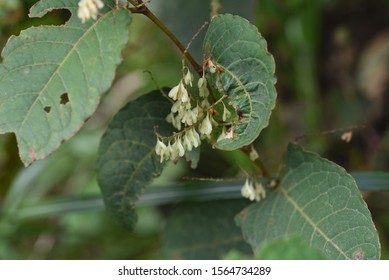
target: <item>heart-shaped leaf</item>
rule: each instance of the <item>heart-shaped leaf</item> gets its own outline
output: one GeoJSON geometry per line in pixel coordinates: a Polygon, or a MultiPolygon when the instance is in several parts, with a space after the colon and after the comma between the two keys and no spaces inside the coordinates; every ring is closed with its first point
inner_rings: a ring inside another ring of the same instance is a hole
{"type": "Polygon", "coordinates": [[[173,127],[165,121],[166,115],[170,112],[171,104],[159,91],[154,91],[135,100],[130,102],[115,115],[106,132],[102,138],[99,150],[99,157],[97,163],[97,177],[103,196],[107,210],[111,213],[117,222],[127,228],[132,228],[136,221],[136,216],[133,210],[135,203],[145,188],[149,185],[153,178],[160,175],[166,162],[160,164],[160,160],[155,152],[156,138],[154,130],[156,127],[161,135],[172,135],[173,127]]]}
{"type": "Polygon", "coordinates": [[[257,28],[245,19],[238,16],[227,15],[215,16],[212,20],[205,38],[203,51],[205,59],[211,60],[218,70],[214,73],[207,71],[207,78],[210,84],[217,88],[220,94],[227,94],[229,103],[235,108],[238,119],[234,126],[235,136],[230,139],[224,139],[216,142],[214,147],[224,150],[234,150],[252,143],[259,135],[262,129],[267,127],[271,113],[275,105],[276,93],[274,85],[276,81],[274,74],[275,70],[275,63],[273,57],[268,53],[266,40],[259,34],[257,28]]]}
{"type": "Polygon", "coordinates": [[[131,20],[130,12],[123,10],[112,9],[113,1],[104,0],[105,5],[98,19],[82,24],[77,16],[77,1],[71,0],[41,0],[32,7],[30,13],[30,17],[41,17],[53,9],[68,9],[72,15],[65,25],[32,27],[24,31],[17,37],[11,37],[2,53],[4,59],[0,67],[0,134],[14,132],[18,142],[20,157],[26,166],[36,160],[45,158],[59,147],[61,143],[74,135],[95,110],[99,102],[100,97],[110,86],[114,77],[116,67],[121,61],[120,53],[128,39],[128,33],[127,26],[131,20]]]}
{"type": "Polygon", "coordinates": [[[355,181],[344,169],[329,161],[321,158],[316,154],[305,151],[297,145],[289,145],[284,168],[279,186],[263,201],[253,204],[244,210],[237,216],[236,221],[241,228],[246,239],[256,251],[266,240],[295,234],[301,235],[311,246],[321,250],[325,257],[329,259],[378,259],[380,255],[380,247],[377,233],[371,218],[371,215],[356,185],[355,181]]]}

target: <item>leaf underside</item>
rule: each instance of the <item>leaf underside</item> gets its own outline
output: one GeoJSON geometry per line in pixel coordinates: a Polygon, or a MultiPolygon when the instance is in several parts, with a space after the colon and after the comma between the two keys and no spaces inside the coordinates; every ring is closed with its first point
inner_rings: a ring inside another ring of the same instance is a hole
{"type": "Polygon", "coordinates": [[[329,161],[322,159],[318,155],[304,151],[300,146],[289,145],[284,168],[279,186],[263,201],[253,204],[241,212],[236,218],[236,222],[241,228],[246,239],[255,250],[262,245],[265,240],[296,234],[300,235],[306,239],[311,246],[321,250],[325,257],[329,259],[379,259],[380,251],[378,236],[367,207],[363,200],[354,180],[344,169],[329,161]]]}
{"type": "Polygon", "coordinates": [[[41,0],[30,9],[30,17],[41,17],[52,10],[57,9],[68,9],[72,14],[69,20],[63,26],[46,26],[32,27],[21,32],[19,36],[10,38],[2,53],[3,62],[0,66],[0,134],[14,132],[18,142],[20,157],[26,166],[36,160],[45,158],[59,147],[61,143],[74,135],[95,110],[99,102],[101,94],[109,88],[115,75],[115,69],[122,59],[120,54],[122,49],[128,40],[128,33],[127,26],[132,20],[129,11],[112,9],[113,2],[105,0],[105,7],[101,10],[99,18],[82,24],[77,16],[77,1],[69,0],[41,0]]]}
{"type": "Polygon", "coordinates": [[[173,127],[165,121],[166,115],[170,112],[171,104],[159,91],[154,91],[135,100],[130,102],[116,114],[109,126],[101,141],[99,151],[99,155],[97,163],[97,179],[102,192],[105,203],[107,209],[118,223],[129,229],[135,225],[136,217],[133,208],[140,195],[154,177],[159,176],[163,169],[165,163],[161,164],[159,158],[155,152],[156,137],[154,131],[155,127],[160,135],[170,135],[173,131],[173,127]]]}
{"type": "Polygon", "coordinates": [[[217,16],[213,18],[205,38],[204,43],[203,51],[205,59],[210,59],[217,65],[220,70],[220,74],[212,74],[207,71],[206,75],[210,84],[219,91],[221,95],[227,94],[229,103],[234,107],[240,117],[235,127],[235,137],[231,139],[226,139],[216,142],[215,147],[224,150],[234,150],[251,143],[258,137],[260,133],[268,124],[271,113],[275,106],[276,92],[274,85],[276,81],[274,74],[275,70],[275,63],[273,57],[268,53],[266,40],[259,34],[257,28],[245,19],[237,16],[227,14],[217,16]]]}

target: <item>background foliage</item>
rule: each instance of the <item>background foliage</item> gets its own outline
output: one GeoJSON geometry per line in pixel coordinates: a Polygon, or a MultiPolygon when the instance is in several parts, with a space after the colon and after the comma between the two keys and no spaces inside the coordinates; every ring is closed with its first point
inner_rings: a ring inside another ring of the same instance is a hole
{"type": "MultiPolygon", "coordinates": [[[[139,259],[172,257],[165,249],[172,245],[166,239],[166,231],[182,225],[179,221],[185,218],[185,211],[190,205],[171,204],[168,198],[178,194],[180,189],[176,182],[176,177],[244,178],[237,164],[246,165],[239,152],[206,152],[211,147],[204,147],[198,170],[190,170],[185,162],[170,163],[145,199],[139,202],[138,223],[131,233],[117,226],[104,211],[95,176],[95,168],[99,139],[113,115],[128,101],[155,88],[155,84],[143,70],[150,71],[160,85],[173,86],[180,77],[180,56],[176,49],[160,31],[141,15],[134,15],[128,44],[123,53],[124,60],[117,71],[112,89],[106,93],[97,111],[80,132],[50,157],[25,169],[20,162],[14,136],[9,134],[0,136],[0,258],[15,259],[122,259],[139,259]],[[160,186],[170,186],[172,191],[166,193],[167,198],[160,207],[149,207],[150,201],[163,198],[153,196],[153,191],[160,186]]],[[[349,171],[388,171],[389,165],[388,99],[389,83],[387,78],[389,45],[388,32],[389,1],[343,1],[339,0],[247,1],[243,4],[222,0],[223,11],[242,15],[257,25],[276,61],[278,101],[269,125],[255,145],[270,170],[275,173],[288,143],[297,137],[307,134],[300,144],[339,164],[349,171]],[[330,129],[355,125],[366,124],[366,128],[355,130],[351,143],[340,141],[340,132],[329,134],[319,133],[330,129]]],[[[187,5],[188,1],[154,1],[150,6],[185,44],[209,16],[209,1],[189,1],[199,5],[187,5]]],[[[2,49],[9,37],[32,25],[49,24],[61,25],[70,15],[66,12],[55,11],[40,19],[28,19],[28,10],[35,1],[8,1],[0,2],[0,44],[2,49]]],[[[381,191],[363,193],[380,235],[383,258],[389,258],[387,244],[389,235],[388,194],[381,191]]],[[[200,187],[191,198],[199,200],[212,199],[212,193],[201,193],[200,187]]],[[[228,199],[228,186],[240,188],[240,182],[226,182],[223,191],[228,199]]],[[[195,42],[192,50],[201,50],[202,38],[195,42]]],[[[206,203],[196,211],[200,212],[208,208],[206,203]]],[[[223,254],[234,248],[219,248],[223,254]]],[[[208,203],[215,206],[214,215],[220,214],[217,210],[218,204],[208,203]]],[[[382,187],[389,186],[385,178],[381,182],[382,187]]],[[[216,255],[202,256],[210,259],[216,255]]],[[[184,180],[184,184],[194,184],[184,180]]]]}

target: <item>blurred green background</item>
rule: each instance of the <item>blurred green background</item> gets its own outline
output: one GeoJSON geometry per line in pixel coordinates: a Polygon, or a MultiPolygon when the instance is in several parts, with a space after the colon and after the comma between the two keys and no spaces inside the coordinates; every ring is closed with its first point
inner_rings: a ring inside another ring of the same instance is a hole
{"type": "MultiPolygon", "coordinates": [[[[288,142],[300,139],[300,144],[339,164],[349,171],[389,171],[389,20],[389,0],[221,0],[221,12],[238,14],[250,20],[268,41],[268,47],[276,62],[278,102],[269,126],[255,143],[265,164],[275,174],[288,142]],[[341,134],[356,125],[350,144],[341,140],[341,134]],[[345,127],[344,131],[326,132],[345,127]]],[[[111,118],[127,102],[155,88],[155,81],[161,86],[174,86],[181,77],[181,54],[162,32],[142,15],[134,15],[132,24],[129,29],[130,41],[123,52],[124,60],[118,69],[112,88],[104,97],[98,110],[81,131],[46,160],[37,162],[27,169],[20,162],[15,137],[11,135],[0,135],[0,259],[158,259],[163,257],[161,250],[161,235],[169,217],[177,206],[172,204],[156,207],[138,207],[139,222],[134,231],[128,232],[117,226],[103,209],[95,176],[95,165],[99,140],[111,118]]],[[[204,147],[198,168],[193,172],[185,161],[169,165],[163,175],[152,187],[173,185],[180,177],[244,178],[240,165],[244,165],[239,153],[211,152],[211,147],[204,147]]],[[[210,16],[210,0],[193,1],[181,0],[153,0],[149,8],[161,18],[185,45],[210,16]]],[[[43,18],[28,19],[28,10],[36,1],[0,0],[0,45],[2,49],[11,35],[18,35],[20,31],[33,25],[64,23],[69,16],[67,11],[54,11],[43,18]]],[[[389,259],[389,194],[384,192],[364,194],[380,235],[382,246],[382,258],[389,259]]],[[[200,62],[203,31],[190,50],[200,62]]]]}

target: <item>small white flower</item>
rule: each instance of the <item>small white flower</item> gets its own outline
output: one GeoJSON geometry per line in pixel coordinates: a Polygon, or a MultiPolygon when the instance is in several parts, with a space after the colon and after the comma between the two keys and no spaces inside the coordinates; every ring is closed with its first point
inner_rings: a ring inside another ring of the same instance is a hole
{"type": "Polygon", "coordinates": [[[200,106],[203,110],[207,110],[210,106],[210,104],[208,100],[209,99],[205,99],[201,102],[200,106]]]}
{"type": "Polygon", "coordinates": [[[174,116],[173,112],[171,112],[171,114],[170,112],[166,118],[165,118],[167,122],[172,124],[177,130],[181,130],[181,120],[179,116],[174,116]]]}
{"type": "Polygon", "coordinates": [[[262,184],[260,183],[255,183],[255,200],[258,201],[259,201],[266,198],[266,191],[262,184]]]}
{"type": "Polygon", "coordinates": [[[192,127],[191,129],[186,132],[188,139],[191,143],[194,148],[198,147],[201,143],[200,137],[196,130],[192,127]]]}
{"type": "Polygon", "coordinates": [[[192,83],[194,78],[192,73],[191,73],[187,67],[186,66],[187,71],[184,77],[184,81],[186,85],[190,85],[192,88],[192,83]]]}
{"type": "Polygon", "coordinates": [[[182,81],[183,80],[181,80],[178,85],[174,87],[169,91],[168,96],[175,101],[178,100],[180,100],[184,103],[190,101],[188,93],[182,81]]]}
{"type": "Polygon", "coordinates": [[[157,143],[155,149],[157,155],[161,155],[166,149],[167,147],[158,137],[157,143]]]}
{"type": "Polygon", "coordinates": [[[171,110],[172,113],[175,113],[179,111],[181,106],[182,106],[182,102],[179,100],[175,102],[172,107],[171,110]]]}
{"type": "Polygon", "coordinates": [[[176,154],[180,157],[184,156],[185,152],[185,150],[182,144],[181,140],[182,139],[178,137],[173,145],[173,148],[176,154]]]}
{"type": "Polygon", "coordinates": [[[182,112],[181,120],[182,122],[183,123],[189,126],[190,126],[196,123],[198,119],[198,112],[199,114],[197,107],[196,107],[192,110],[186,110],[182,112]]]}
{"type": "MultiPolygon", "coordinates": [[[[173,147],[172,147],[170,142],[169,141],[164,157],[165,155],[166,160],[174,160],[175,158],[175,151],[173,149],[173,147]]],[[[162,162],[162,159],[161,160],[162,162]]]]}
{"type": "Polygon", "coordinates": [[[155,149],[157,155],[160,155],[161,159],[160,160],[161,164],[164,160],[169,160],[170,158],[171,151],[169,150],[170,142],[168,147],[159,139],[158,138],[157,143],[155,149]]]}
{"type": "Polygon", "coordinates": [[[266,191],[261,183],[251,181],[251,180],[247,178],[244,185],[241,190],[241,195],[246,198],[247,198],[252,201],[259,201],[266,198],[266,191]]]}
{"type": "Polygon", "coordinates": [[[178,84],[178,85],[174,87],[169,91],[168,96],[175,101],[180,98],[179,97],[180,87],[181,83],[178,84]]]}
{"type": "Polygon", "coordinates": [[[183,146],[185,150],[190,152],[192,150],[193,146],[193,145],[188,135],[188,133],[185,133],[184,137],[183,135],[183,146]]]}
{"type": "Polygon", "coordinates": [[[87,21],[92,18],[96,20],[98,13],[99,9],[103,8],[104,7],[104,3],[100,0],[80,0],[78,4],[78,12],[77,14],[83,23],[87,21]]]}
{"type": "Polygon", "coordinates": [[[212,130],[212,123],[211,123],[209,114],[208,112],[206,116],[203,120],[199,126],[199,128],[198,129],[201,134],[205,136],[209,136],[211,134],[212,130]]]}
{"type": "Polygon", "coordinates": [[[207,82],[205,77],[201,77],[198,81],[198,84],[197,85],[199,89],[204,88],[208,87],[207,86],[207,82]]]}
{"type": "Polygon", "coordinates": [[[200,97],[207,98],[209,94],[209,91],[207,87],[207,82],[205,78],[206,77],[201,77],[198,81],[199,95],[200,97]]]}
{"type": "Polygon", "coordinates": [[[247,198],[251,201],[255,200],[256,196],[253,182],[247,178],[244,185],[241,190],[241,195],[246,198],[247,198]]]}

